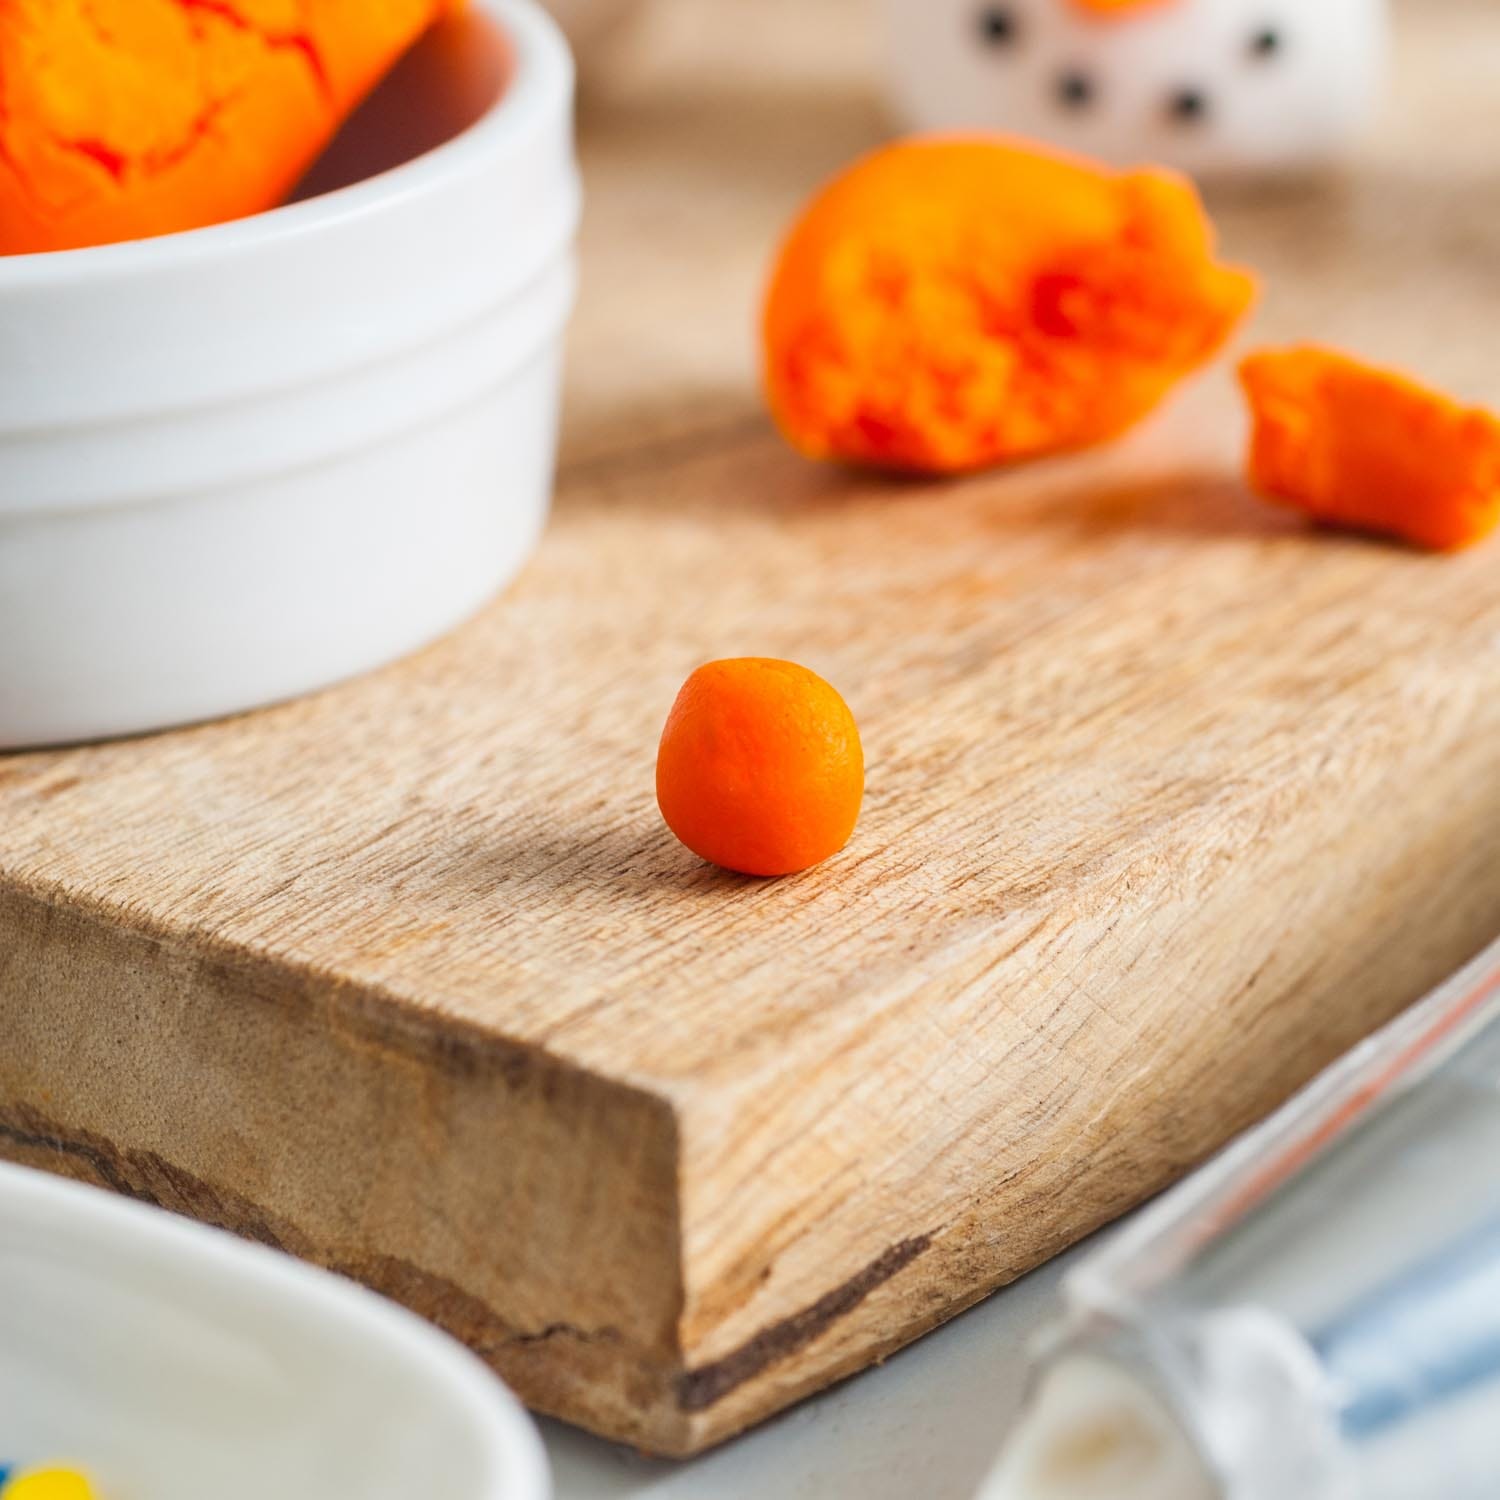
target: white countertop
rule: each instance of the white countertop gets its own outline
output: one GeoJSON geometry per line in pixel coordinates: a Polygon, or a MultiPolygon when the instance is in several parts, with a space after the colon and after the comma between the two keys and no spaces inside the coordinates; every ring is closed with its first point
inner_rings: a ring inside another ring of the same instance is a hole
{"type": "Polygon", "coordinates": [[[542,1425],[555,1472],[557,1500],[783,1500],[969,1500],[993,1459],[1019,1403],[1024,1379],[1024,1354],[1032,1336],[1054,1311],[1057,1279],[1076,1251],[1000,1292],[877,1367],[805,1403],[733,1443],[686,1464],[653,1461],[550,1421],[542,1425]]]}

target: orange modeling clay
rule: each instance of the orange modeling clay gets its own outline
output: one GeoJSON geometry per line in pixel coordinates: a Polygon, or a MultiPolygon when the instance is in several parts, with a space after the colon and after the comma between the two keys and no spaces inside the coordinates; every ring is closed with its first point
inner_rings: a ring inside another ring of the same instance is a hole
{"type": "Polygon", "coordinates": [[[1250,482],[1266,499],[1304,511],[1321,522],[1396,537],[1420,547],[1445,551],[1462,549],[1485,538],[1500,524],[1500,419],[1485,410],[1466,408],[1398,373],[1371,366],[1332,349],[1303,346],[1254,353],[1241,364],[1240,378],[1254,418],[1249,464],[1250,482]]]}
{"type": "Polygon", "coordinates": [[[1086,13],[1108,20],[1125,19],[1141,13],[1159,8],[1174,0],[1073,0],[1074,5],[1086,13]]]}
{"type": "Polygon", "coordinates": [[[670,830],[694,853],[725,868],[756,876],[779,876],[803,870],[837,853],[848,841],[859,815],[864,785],[863,751],[854,717],[836,690],[808,669],[784,660],[750,658],[715,661],[697,669],[683,686],[671,710],[660,741],[656,771],[657,801],[670,830]]]}
{"type": "Polygon", "coordinates": [[[808,455],[913,471],[956,472],[1106,441],[1135,424],[1223,344],[1254,299],[1253,277],[1215,260],[1213,228],[1188,181],[1161,169],[1120,172],[1004,138],[921,138],[887,147],[863,159],[821,191],[795,225],[774,267],[763,319],[764,371],[772,411],[790,441],[808,455]]]}
{"type": "Polygon", "coordinates": [[[356,104],[451,0],[0,0],[0,253],[54,250],[154,235],[239,217],[280,203],[356,104]]]}

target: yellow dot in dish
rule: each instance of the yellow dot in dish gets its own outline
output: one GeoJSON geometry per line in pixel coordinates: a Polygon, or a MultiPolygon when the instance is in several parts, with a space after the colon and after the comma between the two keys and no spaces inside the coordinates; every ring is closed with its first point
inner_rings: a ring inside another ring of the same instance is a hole
{"type": "Polygon", "coordinates": [[[86,1478],[76,1471],[58,1468],[49,1468],[28,1471],[17,1475],[0,1489],[0,1500],[97,1500],[96,1493],[86,1478]]]}

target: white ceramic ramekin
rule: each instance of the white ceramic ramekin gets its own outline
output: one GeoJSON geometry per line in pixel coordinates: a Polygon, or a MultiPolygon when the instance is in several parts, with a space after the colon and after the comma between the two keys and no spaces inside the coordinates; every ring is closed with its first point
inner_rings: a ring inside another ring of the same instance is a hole
{"type": "Polygon", "coordinates": [[[578,188],[571,133],[572,64],[564,40],[533,0],[475,0],[349,127],[381,138],[376,158],[407,132],[430,138],[433,108],[452,111],[458,91],[484,89],[464,130],[412,160],[349,186],[240,221],[146,241],[0,260],[0,748],[114,735],[200,719],[281,699],[372,667],[426,642],[476,610],[527,558],[543,523],[551,490],[563,331],[572,303],[578,188]]]}
{"type": "Polygon", "coordinates": [[[351,1283],[272,1251],[90,1187],[0,1163],[0,1465],[78,1464],[90,1472],[104,1496],[148,1500],[427,1500],[547,1500],[550,1484],[540,1438],[526,1413],[477,1358],[421,1319],[351,1283]]]}

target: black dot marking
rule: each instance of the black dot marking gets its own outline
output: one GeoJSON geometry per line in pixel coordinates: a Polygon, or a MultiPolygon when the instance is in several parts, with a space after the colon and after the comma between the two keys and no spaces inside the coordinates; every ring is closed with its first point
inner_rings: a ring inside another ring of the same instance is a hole
{"type": "Polygon", "coordinates": [[[980,12],[978,27],[980,37],[987,45],[999,47],[1012,45],[1020,39],[1020,23],[1014,11],[1006,6],[991,5],[986,7],[980,12]]]}
{"type": "Polygon", "coordinates": [[[1267,61],[1280,55],[1284,46],[1284,39],[1281,33],[1273,27],[1266,27],[1255,33],[1251,38],[1248,49],[1251,58],[1256,61],[1267,61]]]}
{"type": "Polygon", "coordinates": [[[1187,88],[1174,93],[1169,100],[1168,111],[1173,120],[1186,124],[1197,124],[1206,119],[1210,111],[1209,101],[1206,95],[1197,89],[1187,88]]]}
{"type": "Polygon", "coordinates": [[[1080,110],[1090,107],[1095,101],[1097,92],[1093,80],[1085,73],[1071,70],[1062,74],[1057,80],[1056,91],[1059,100],[1067,109],[1080,110]]]}

